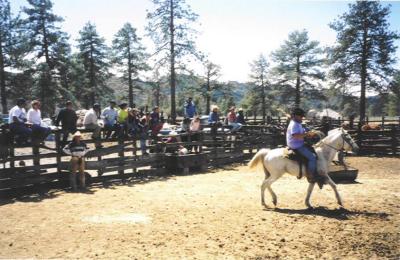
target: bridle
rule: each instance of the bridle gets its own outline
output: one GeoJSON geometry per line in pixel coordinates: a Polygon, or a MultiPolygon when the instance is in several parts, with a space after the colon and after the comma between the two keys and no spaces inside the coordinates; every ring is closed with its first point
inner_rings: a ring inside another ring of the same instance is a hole
{"type": "Polygon", "coordinates": [[[344,150],[344,147],[345,143],[346,143],[350,145],[353,150],[354,148],[354,142],[348,133],[347,133],[341,129],[341,135],[343,142],[340,149],[337,149],[337,148],[333,146],[328,144],[322,140],[321,139],[320,143],[325,145],[330,148],[338,152],[344,150]]]}

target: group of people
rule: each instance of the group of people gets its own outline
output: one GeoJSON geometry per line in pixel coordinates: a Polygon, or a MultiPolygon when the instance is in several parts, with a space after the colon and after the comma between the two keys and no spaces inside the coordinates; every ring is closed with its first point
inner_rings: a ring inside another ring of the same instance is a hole
{"type": "Polygon", "coordinates": [[[16,137],[16,143],[19,145],[24,145],[28,144],[30,138],[33,141],[43,141],[51,132],[49,127],[43,124],[41,117],[41,113],[40,109],[41,103],[37,100],[31,101],[31,107],[26,113],[26,100],[22,98],[17,100],[17,104],[9,112],[9,124],[10,130],[16,137]]]}
{"type": "MultiPolygon", "coordinates": [[[[236,112],[236,107],[231,107],[228,111],[228,113],[226,117],[226,124],[232,128],[230,132],[235,132],[241,128],[242,126],[246,124],[244,115],[243,113],[243,109],[239,108],[236,112]]],[[[219,110],[218,106],[214,105],[211,109],[212,110],[208,118],[208,123],[212,126],[218,126],[222,125],[219,115],[219,110]]]]}

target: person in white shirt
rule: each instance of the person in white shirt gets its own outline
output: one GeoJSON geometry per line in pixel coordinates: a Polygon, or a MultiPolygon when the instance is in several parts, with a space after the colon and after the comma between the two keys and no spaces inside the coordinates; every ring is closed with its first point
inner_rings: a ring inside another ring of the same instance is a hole
{"type": "Polygon", "coordinates": [[[93,130],[92,138],[95,139],[99,139],[100,137],[101,128],[98,123],[98,119],[100,115],[100,105],[96,103],[96,104],[93,105],[93,108],[87,111],[84,117],[83,124],[85,128],[86,129],[93,130]]]}
{"type": "Polygon", "coordinates": [[[28,110],[27,119],[28,123],[32,125],[32,135],[33,139],[40,141],[42,141],[49,135],[51,131],[50,128],[42,126],[42,121],[40,108],[41,104],[39,100],[33,100],[31,104],[32,108],[28,110]]]}
{"type": "Polygon", "coordinates": [[[118,113],[119,112],[115,109],[116,103],[115,101],[110,101],[110,106],[105,108],[102,112],[101,117],[103,119],[104,123],[104,127],[106,131],[106,138],[110,137],[113,131],[115,132],[113,136],[117,136],[119,131],[119,127],[117,123],[118,113]]]}
{"type": "Polygon", "coordinates": [[[21,145],[23,144],[27,144],[30,137],[32,133],[32,129],[30,128],[26,125],[27,119],[25,107],[26,102],[25,99],[21,98],[17,100],[17,105],[12,108],[9,112],[9,120],[10,130],[13,135],[16,136],[16,140],[17,144],[21,145]]]}

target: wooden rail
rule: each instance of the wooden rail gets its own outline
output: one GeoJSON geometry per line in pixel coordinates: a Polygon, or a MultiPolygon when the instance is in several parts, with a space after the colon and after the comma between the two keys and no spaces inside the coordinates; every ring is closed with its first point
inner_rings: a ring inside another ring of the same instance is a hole
{"type": "MultiPolygon", "coordinates": [[[[186,171],[191,168],[203,169],[210,167],[239,162],[249,158],[261,148],[272,148],[285,145],[285,130],[280,124],[271,124],[267,125],[246,125],[237,133],[228,133],[224,127],[219,128],[215,135],[208,133],[201,133],[199,141],[191,141],[192,135],[182,134],[181,137],[186,136],[187,142],[166,143],[164,139],[169,136],[161,136],[156,140],[149,140],[148,150],[152,153],[148,156],[143,156],[140,151],[139,140],[134,138],[123,138],[105,139],[95,142],[90,139],[90,133],[83,129],[79,129],[84,135],[84,141],[91,147],[86,164],[86,168],[90,175],[92,182],[100,182],[107,179],[126,179],[150,171],[155,174],[164,174],[171,171],[175,172],[182,170],[186,171]],[[201,152],[179,157],[166,151],[176,149],[180,145],[187,147],[198,146],[201,152]],[[104,146],[101,148],[94,148],[100,144],[104,146]]],[[[31,188],[44,185],[47,187],[51,186],[64,187],[68,186],[67,177],[69,170],[69,156],[62,154],[61,137],[60,131],[53,131],[56,140],[45,145],[35,145],[31,147],[18,147],[13,144],[0,146],[0,197],[15,191],[25,191],[31,188]]],[[[400,156],[400,124],[386,124],[381,130],[363,131],[359,128],[350,131],[360,147],[360,154],[365,155],[374,154],[396,156],[400,156]]]]}
{"type": "MultiPolygon", "coordinates": [[[[242,161],[252,156],[258,149],[266,147],[276,147],[285,143],[284,132],[276,133],[271,133],[267,127],[253,126],[246,126],[240,132],[234,133],[226,132],[223,127],[213,135],[209,133],[201,133],[199,141],[190,141],[192,136],[188,134],[181,134],[180,138],[186,135],[188,142],[165,143],[165,139],[169,136],[159,136],[156,141],[149,139],[148,151],[151,151],[150,155],[141,155],[138,139],[130,138],[102,139],[96,142],[90,139],[91,134],[83,129],[79,130],[83,133],[83,140],[91,149],[87,155],[86,168],[91,177],[91,182],[99,182],[109,178],[122,180],[150,170],[157,174],[164,174],[168,172],[186,171],[195,169],[204,170],[208,167],[217,166],[242,161]],[[200,147],[200,152],[182,156],[165,152],[168,150],[175,149],[180,145],[191,147],[196,146],[200,147]],[[103,148],[96,148],[95,144],[101,144],[103,148]]],[[[31,147],[18,147],[14,145],[2,146],[3,155],[0,159],[0,196],[5,196],[16,191],[24,191],[37,186],[51,186],[68,187],[67,177],[69,172],[69,156],[62,153],[61,138],[60,131],[53,131],[56,141],[46,142],[45,146],[35,145],[31,147]]]]}

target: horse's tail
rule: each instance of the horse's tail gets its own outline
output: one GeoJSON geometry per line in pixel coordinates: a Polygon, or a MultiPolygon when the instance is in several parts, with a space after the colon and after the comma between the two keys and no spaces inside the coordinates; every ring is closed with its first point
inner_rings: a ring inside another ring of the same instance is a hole
{"type": "Polygon", "coordinates": [[[249,163],[249,165],[248,163],[249,168],[253,168],[267,155],[270,150],[271,149],[266,149],[264,148],[257,152],[249,163]]]}

